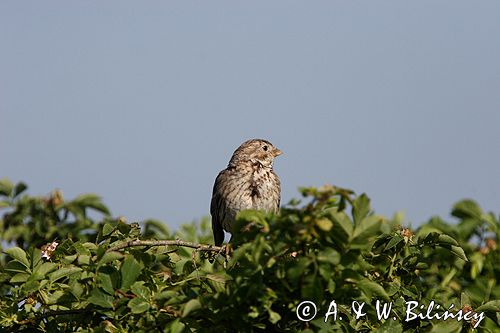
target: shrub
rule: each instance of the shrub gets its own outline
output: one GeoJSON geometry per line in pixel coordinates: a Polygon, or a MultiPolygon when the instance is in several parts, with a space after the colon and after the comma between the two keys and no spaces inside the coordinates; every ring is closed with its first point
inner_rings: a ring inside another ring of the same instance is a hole
{"type": "Polygon", "coordinates": [[[251,332],[255,331],[368,332],[376,330],[391,332],[454,332],[469,331],[476,325],[479,332],[494,332],[499,326],[500,290],[497,283],[500,273],[498,241],[499,237],[499,219],[491,213],[485,213],[474,201],[464,200],[457,203],[451,212],[459,221],[452,225],[435,216],[415,230],[403,227],[400,215],[390,219],[372,213],[369,198],[364,194],[356,196],[351,191],[330,186],[300,189],[302,200],[292,200],[277,216],[253,210],[240,213],[229,256],[223,249],[207,245],[212,242],[209,220],[204,218],[200,224],[183,225],[177,233],[171,233],[160,221],[150,220],[140,223],[126,223],[125,218],[114,217],[96,195],[83,195],[66,202],[58,190],[44,198],[25,195],[26,185],[2,180],[0,184],[0,205],[4,212],[0,224],[3,253],[0,257],[0,330],[7,332],[47,332],[68,331],[91,332],[172,332],[217,331],[251,332]],[[442,316],[445,310],[454,315],[460,310],[465,319],[432,319],[425,315],[432,301],[434,305],[430,317],[442,316]],[[386,318],[380,313],[384,304],[392,307],[386,318]],[[314,308],[303,300],[313,302],[318,311],[313,319],[314,308]],[[414,319],[411,314],[420,312],[424,314],[414,319]],[[411,302],[419,306],[410,311],[411,302]],[[207,259],[216,257],[213,265],[207,259]]]}

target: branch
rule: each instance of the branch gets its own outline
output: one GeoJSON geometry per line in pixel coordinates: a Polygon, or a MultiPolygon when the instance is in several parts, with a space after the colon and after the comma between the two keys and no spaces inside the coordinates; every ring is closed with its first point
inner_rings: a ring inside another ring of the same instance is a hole
{"type": "Polygon", "coordinates": [[[126,248],[130,247],[145,246],[173,246],[193,248],[197,251],[204,252],[221,252],[225,250],[225,246],[220,246],[200,244],[196,243],[179,240],[133,240],[135,241],[130,241],[119,244],[107,250],[107,252],[120,250],[126,248]]]}
{"type": "Polygon", "coordinates": [[[38,322],[48,317],[63,315],[81,314],[85,313],[92,312],[92,310],[83,308],[85,309],[56,310],[50,311],[39,315],[32,318],[22,320],[14,324],[14,326],[9,328],[4,332],[8,333],[13,332],[17,332],[20,327],[26,325],[34,325],[38,322]]]}

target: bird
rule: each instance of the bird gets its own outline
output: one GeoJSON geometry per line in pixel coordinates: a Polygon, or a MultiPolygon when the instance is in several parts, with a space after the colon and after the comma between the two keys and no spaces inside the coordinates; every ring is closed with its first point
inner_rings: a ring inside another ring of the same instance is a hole
{"type": "Polygon", "coordinates": [[[274,146],[269,141],[262,139],[251,139],[241,144],[234,152],[226,168],[219,173],[215,180],[210,207],[210,211],[212,218],[212,227],[215,246],[221,246],[224,240],[224,231],[233,234],[233,226],[238,212],[248,209],[262,210],[277,213],[280,205],[281,187],[280,179],[273,169],[274,158],[281,155],[282,151],[274,146]]]}

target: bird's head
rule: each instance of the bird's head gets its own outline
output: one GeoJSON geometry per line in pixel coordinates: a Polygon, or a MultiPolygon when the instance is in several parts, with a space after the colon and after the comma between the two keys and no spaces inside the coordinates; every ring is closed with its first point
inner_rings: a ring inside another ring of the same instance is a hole
{"type": "Polygon", "coordinates": [[[282,151],[272,145],[269,141],[261,139],[252,139],[245,142],[238,147],[233,154],[231,159],[229,163],[230,166],[234,166],[239,163],[249,162],[256,163],[260,163],[262,166],[271,168],[273,165],[274,158],[282,154],[282,151]]]}

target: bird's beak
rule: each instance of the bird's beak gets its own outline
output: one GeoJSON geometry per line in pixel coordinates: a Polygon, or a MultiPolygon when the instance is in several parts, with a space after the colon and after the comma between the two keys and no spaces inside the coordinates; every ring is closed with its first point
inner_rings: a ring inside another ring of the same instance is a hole
{"type": "Polygon", "coordinates": [[[273,153],[273,156],[276,157],[283,154],[284,153],[280,150],[276,148],[275,149],[273,153]]]}

